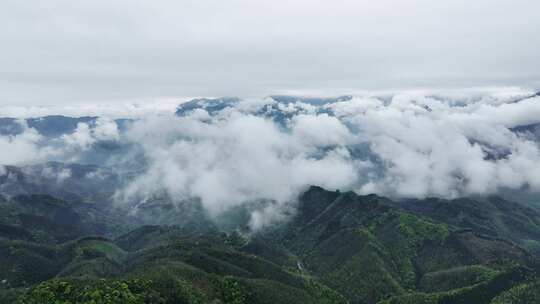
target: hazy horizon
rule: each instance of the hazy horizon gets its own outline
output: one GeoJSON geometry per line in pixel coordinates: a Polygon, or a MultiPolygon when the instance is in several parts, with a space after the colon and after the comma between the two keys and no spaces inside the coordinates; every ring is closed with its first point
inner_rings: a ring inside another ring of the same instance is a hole
{"type": "Polygon", "coordinates": [[[0,37],[3,47],[0,63],[0,105],[40,105],[86,103],[120,103],[133,100],[142,102],[187,96],[227,96],[258,97],[275,94],[320,95],[348,94],[364,91],[396,91],[424,89],[463,89],[475,87],[493,87],[516,86],[533,90],[540,89],[540,62],[536,59],[540,49],[540,20],[536,15],[540,8],[538,1],[445,1],[409,0],[396,3],[392,1],[266,1],[136,1],[97,1],[78,3],[62,0],[44,2],[7,0],[0,4],[0,37]]]}

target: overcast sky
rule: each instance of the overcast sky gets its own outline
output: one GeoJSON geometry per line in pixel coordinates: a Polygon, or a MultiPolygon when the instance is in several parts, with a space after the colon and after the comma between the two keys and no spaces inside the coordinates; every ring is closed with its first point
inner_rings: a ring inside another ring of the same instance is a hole
{"type": "Polygon", "coordinates": [[[510,85],[540,89],[540,1],[536,0],[368,0],[287,0],[226,0],[139,1],[1,0],[0,5],[0,105],[41,105],[78,102],[102,102],[112,100],[140,100],[181,96],[218,96],[222,95],[257,96],[288,92],[312,94],[329,94],[348,93],[361,90],[394,90],[424,87],[455,88],[510,85]]]}

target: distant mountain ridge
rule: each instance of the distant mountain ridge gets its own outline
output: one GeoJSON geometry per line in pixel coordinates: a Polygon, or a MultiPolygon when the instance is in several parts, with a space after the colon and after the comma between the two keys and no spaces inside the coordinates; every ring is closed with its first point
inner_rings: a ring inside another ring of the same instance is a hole
{"type": "MultiPolygon", "coordinates": [[[[183,103],[178,106],[175,114],[178,116],[183,116],[197,109],[201,109],[207,111],[211,116],[225,109],[230,108],[238,104],[242,100],[237,97],[222,97],[220,98],[197,98],[183,103]]],[[[287,95],[271,95],[263,100],[268,100],[266,104],[271,106],[275,103],[284,105],[300,103],[303,103],[315,106],[320,106],[337,102],[350,100],[354,97],[347,95],[336,97],[311,97],[287,95]]]]}
{"type": "MultiPolygon", "coordinates": [[[[52,116],[47,116],[23,119],[19,119],[6,117],[0,117],[0,136],[15,135],[21,134],[24,130],[24,128],[21,122],[25,122],[28,127],[36,130],[40,134],[48,138],[56,138],[64,135],[73,133],[76,129],[79,123],[85,123],[92,127],[96,125],[96,121],[100,118],[96,116],[71,117],[59,115],[50,115],[52,116]]],[[[132,119],[116,119],[115,122],[120,130],[125,130],[132,119]]]]}

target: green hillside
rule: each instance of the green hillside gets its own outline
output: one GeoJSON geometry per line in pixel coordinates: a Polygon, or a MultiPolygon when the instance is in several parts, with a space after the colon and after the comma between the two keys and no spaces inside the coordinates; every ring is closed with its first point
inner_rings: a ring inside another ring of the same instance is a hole
{"type": "MultiPolygon", "coordinates": [[[[540,219],[529,210],[516,208],[506,219],[504,212],[496,215],[505,225],[491,226],[492,233],[436,212],[403,208],[399,203],[374,195],[360,196],[351,192],[341,193],[312,187],[300,196],[296,213],[287,221],[255,233],[248,233],[243,222],[238,223],[237,229],[219,229],[220,225],[141,226],[122,234],[124,220],[97,208],[95,214],[104,213],[103,217],[90,216],[81,206],[50,197],[32,196],[0,200],[0,208],[5,211],[0,221],[0,303],[278,303],[522,303],[534,303],[539,278],[536,251],[509,237],[523,232],[523,225],[512,225],[512,220],[526,211],[531,224],[540,219]],[[22,221],[27,216],[35,221],[22,221]]],[[[479,216],[464,207],[459,213],[472,218],[479,216]]],[[[538,242],[533,232],[526,236],[538,242]]],[[[448,206],[440,209],[448,213],[448,206]]]]}

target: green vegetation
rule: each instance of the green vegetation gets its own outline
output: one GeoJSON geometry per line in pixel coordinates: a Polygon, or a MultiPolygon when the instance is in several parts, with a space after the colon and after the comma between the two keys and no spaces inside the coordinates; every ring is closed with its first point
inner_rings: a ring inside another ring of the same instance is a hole
{"type": "Polygon", "coordinates": [[[489,280],[499,273],[498,271],[482,265],[472,265],[468,266],[462,266],[445,270],[427,273],[422,277],[419,283],[419,289],[425,292],[436,292],[452,290],[453,289],[465,287],[489,280]]]}
{"type": "Polygon", "coordinates": [[[91,281],[70,281],[55,279],[44,282],[31,289],[28,293],[18,299],[17,304],[42,304],[46,303],[69,304],[75,303],[88,304],[111,304],[120,303],[133,304],[156,303],[166,303],[152,287],[151,282],[138,280],[132,281],[107,280],[103,279],[91,281]]]}
{"type": "Polygon", "coordinates": [[[102,255],[111,260],[115,262],[120,263],[126,258],[126,253],[120,248],[114,244],[110,242],[106,241],[94,240],[90,240],[84,244],[84,247],[79,247],[83,255],[94,255],[98,256],[102,255]]]}
{"type": "Polygon", "coordinates": [[[492,304],[519,304],[536,303],[540,303],[540,281],[535,282],[522,284],[514,287],[498,296],[490,303],[492,304]]]}
{"type": "MultiPolygon", "coordinates": [[[[477,230],[463,227],[429,214],[418,215],[409,210],[393,206],[391,201],[373,195],[359,196],[351,192],[331,192],[314,186],[300,198],[298,211],[286,224],[248,235],[241,225],[234,227],[234,221],[220,223],[231,230],[221,230],[202,217],[202,221],[178,226],[140,226],[115,238],[106,238],[126,228],[120,219],[115,222],[111,214],[105,215],[106,223],[101,221],[98,210],[83,211],[89,206],[72,204],[46,196],[27,196],[0,200],[0,230],[0,303],[34,304],[43,303],[67,304],[146,303],[234,304],[287,303],[343,304],[347,303],[384,304],[534,303],[538,298],[540,264],[533,255],[501,237],[483,234],[486,224],[477,230]]],[[[523,242],[535,249],[540,241],[530,232],[537,219],[526,225],[513,225],[524,234],[523,242]]],[[[501,235],[513,234],[508,225],[511,221],[498,214],[498,220],[506,223],[501,235]]],[[[245,209],[241,214],[236,218],[245,219],[245,209]]],[[[450,208],[441,211],[445,216],[450,208]]],[[[468,208],[459,212],[467,214],[468,208]]]]}
{"type": "Polygon", "coordinates": [[[450,233],[446,224],[438,224],[420,217],[405,213],[399,213],[398,219],[400,232],[404,234],[410,244],[416,246],[420,246],[422,242],[429,241],[441,243],[446,240],[450,233]]]}
{"type": "MultiPolygon", "coordinates": [[[[378,304],[401,304],[418,303],[449,304],[490,303],[496,296],[518,284],[527,280],[531,274],[531,270],[520,267],[514,267],[498,274],[485,281],[473,285],[455,289],[446,292],[432,293],[428,294],[424,293],[413,293],[402,296],[393,297],[378,304]]],[[[534,302],[522,302],[525,303],[536,303],[534,302]]]]}

